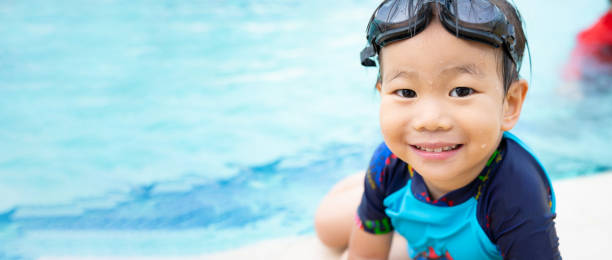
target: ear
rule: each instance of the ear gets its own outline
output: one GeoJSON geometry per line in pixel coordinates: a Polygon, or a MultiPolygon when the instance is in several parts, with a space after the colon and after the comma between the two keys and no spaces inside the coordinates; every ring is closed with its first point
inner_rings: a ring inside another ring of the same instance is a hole
{"type": "Polygon", "coordinates": [[[512,83],[504,99],[503,112],[502,130],[507,131],[511,130],[517,122],[520,116],[522,109],[523,103],[525,99],[529,87],[527,81],[523,79],[521,79],[512,83]]]}

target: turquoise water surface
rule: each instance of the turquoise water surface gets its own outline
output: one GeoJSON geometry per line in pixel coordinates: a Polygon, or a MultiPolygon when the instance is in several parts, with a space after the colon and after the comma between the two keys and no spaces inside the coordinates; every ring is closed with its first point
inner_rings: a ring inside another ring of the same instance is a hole
{"type": "MultiPolygon", "coordinates": [[[[360,67],[358,54],[364,44],[366,22],[378,1],[342,0],[128,1],[99,0],[79,1],[0,1],[0,259],[32,259],[41,256],[86,255],[100,256],[133,255],[187,255],[214,252],[269,238],[312,233],[312,217],[318,201],[331,186],[342,177],[365,168],[372,150],[381,140],[378,127],[377,96],[373,86],[377,71],[360,67]]],[[[523,73],[532,82],[524,113],[514,133],[531,145],[555,180],[612,170],[610,147],[612,143],[612,96],[609,92],[596,95],[559,95],[560,72],[573,46],[575,34],[596,20],[606,8],[605,0],[583,2],[578,9],[575,1],[520,1],[516,1],[526,20],[533,61],[533,73],[524,65],[523,73]]]]}

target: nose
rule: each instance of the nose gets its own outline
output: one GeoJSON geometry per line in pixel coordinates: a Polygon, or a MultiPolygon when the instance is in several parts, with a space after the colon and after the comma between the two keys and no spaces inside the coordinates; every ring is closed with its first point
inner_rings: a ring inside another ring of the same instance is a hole
{"type": "Polygon", "coordinates": [[[413,113],[414,116],[412,122],[414,129],[418,131],[427,131],[431,132],[440,131],[449,131],[452,127],[452,121],[446,110],[440,102],[436,102],[432,100],[422,100],[420,105],[414,108],[417,109],[416,113],[413,113]]]}

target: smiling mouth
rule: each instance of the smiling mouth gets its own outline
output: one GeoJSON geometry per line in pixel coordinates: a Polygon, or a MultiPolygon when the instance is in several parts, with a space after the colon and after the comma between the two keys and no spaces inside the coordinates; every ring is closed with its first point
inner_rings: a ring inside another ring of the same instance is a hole
{"type": "Polygon", "coordinates": [[[463,144],[456,144],[458,145],[453,145],[437,147],[427,147],[415,145],[412,145],[412,147],[414,147],[416,149],[427,152],[436,152],[434,153],[446,152],[455,150],[459,149],[462,145],[463,144]]]}

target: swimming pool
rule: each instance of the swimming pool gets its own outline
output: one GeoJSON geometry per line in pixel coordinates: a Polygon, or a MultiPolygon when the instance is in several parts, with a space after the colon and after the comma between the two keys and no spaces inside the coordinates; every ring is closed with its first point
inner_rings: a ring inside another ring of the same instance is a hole
{"type": "MultiPolygon", "coordinates": [[[[0,259],[28,259],[46,255],[178,255],[206,253],[234,247],[262,239],[313,232],[311,218],[319,200],[337,179],[364,168],[374,147],[382,140],[378,130],[377,95],[373,89],[376,71],[359,66],[358,53],[364,45],[364,27],[377,1],[353,0],[272,1],[266,0],[151,2],[100,0],[84,2],[71,0],[58,3],[30,0],[0,2],[0,99],[0,259]]],[[[559,72],[572,47],[574,34],[594,21],[606,7],[606,1],[589,1],[576,8],[572,1],[521,1],[516,1],[526,20],[533,61],[533,76],[523,70],[532,83],[525,110],[515,132],[534,148],[554,179],[611,170],[612,120],[612,95],[606,94],[576,98],[558,95],[559,72]]]]}

